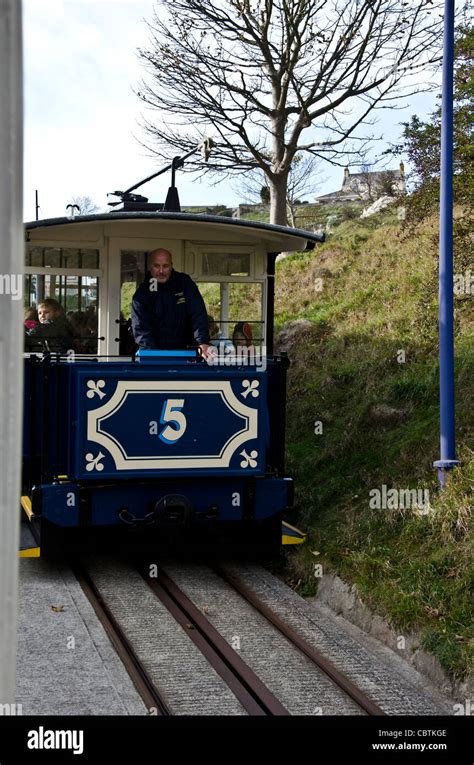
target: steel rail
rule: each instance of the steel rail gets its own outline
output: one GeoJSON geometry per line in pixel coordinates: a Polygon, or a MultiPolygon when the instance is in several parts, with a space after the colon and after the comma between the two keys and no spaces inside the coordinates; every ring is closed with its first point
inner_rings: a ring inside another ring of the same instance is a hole
{"type": "Polygon", "coordinates": [[[147,573],[147,568],[138,564],[137,569],[150,588],[186,632],[215,670],[222,678],[245,709],[251,715],[263,716],[261,715],[280,716],[289,715],[288,711],[227,642],[203,614],[164,571],[160,569],[158,578],[150,578],[147,573]]]}
{"type": "Polygon", "coordinates": [[[325,657],[311,645],[276,613],[260,599],[257,594],[236,575],[225,570],[218,565],[213,567],[214,571],[232,587],[251,605],[277,629],[297,648],[304,654],[340,688],[357,703],[359,707],[371,716],[385,716],[385,712],[343,673],[339,670],[325,657]]]}
{"type": "Polygon", "coordinates": [[[82,589],[92,606],[98,618],[105,630],[148,710],[156,710],[159,716],[170,716],[172,713],[159,691],[149,677],[147,672],[119,624],[108,607],[90,576],[78,562],[72,562],[71,568],[82,589]]]}

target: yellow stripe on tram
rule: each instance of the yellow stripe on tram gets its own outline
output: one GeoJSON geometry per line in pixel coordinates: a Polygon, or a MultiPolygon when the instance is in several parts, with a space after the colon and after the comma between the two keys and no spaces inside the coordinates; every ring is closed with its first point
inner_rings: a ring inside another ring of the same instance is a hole
{"type": "Polygon", "coordinates": [[[282,544],[285,545],[292,545],[301,544],[305,542],[305,538],[299,538],[283,534],[282,537],[282,544]]]}
{"type": "Polygon", "coordinates": [[[30,520],[31,520],[33,516],[32,505],[30,498],[27,496],[22,496],[21,499],[21,505],[23,509],[27,515],[29,519],[30,520]]]}
{"type": "Polygon", "coordinates": [[[18,557],[23,558],[34,558],[41,557],[40,552],[40,548],[38,547],[34,547],[36,548],[30,548],[18,551],[18,557]]]}
{"type": "Polygon", "coordinates": [[[306,534],[290,524],[283,520],[282,525],[282,545],[288,545],[301,544],[306,541],[306,534]]]}

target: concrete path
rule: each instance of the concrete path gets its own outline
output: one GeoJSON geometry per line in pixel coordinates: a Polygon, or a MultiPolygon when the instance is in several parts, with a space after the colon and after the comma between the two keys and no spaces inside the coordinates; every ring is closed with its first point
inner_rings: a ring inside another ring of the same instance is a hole
{"type": "Polygon", "coordinates": [[[133,684],[110,642],[92,607],[70,571],[42,558],[20,558],[19,625],[17,661],[17,686],[16,703],[22,705],[22,715],[146,715],[147,711],[133,684]]]}

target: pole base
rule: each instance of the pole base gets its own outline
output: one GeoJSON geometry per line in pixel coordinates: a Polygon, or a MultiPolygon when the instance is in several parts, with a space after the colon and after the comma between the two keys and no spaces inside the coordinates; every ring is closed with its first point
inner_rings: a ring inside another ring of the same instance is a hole
{"type": "Polygon", "coordinates": [[[455,459],[451,460],[438,460],[433,462],[433,467],[438,469],[438,480],[442,488],[446,485],[448,471],[462,464],[461,461],[455,459]]]}

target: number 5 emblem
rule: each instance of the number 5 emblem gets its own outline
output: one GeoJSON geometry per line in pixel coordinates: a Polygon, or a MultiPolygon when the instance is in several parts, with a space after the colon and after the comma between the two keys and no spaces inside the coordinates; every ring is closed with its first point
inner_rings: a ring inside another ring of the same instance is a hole
{"type": "Polygon", "coordinates": [[[186,430],[187,424],[185,415],[181,410],[184,405],[184,399],[168,399],[164,402],[160,419],[160,424],[173,423],[178,427],[172,427],[168,424],[159,435],[159,438],[165,443],[169,444],[174,443],[180,439],[186,430]]]}

